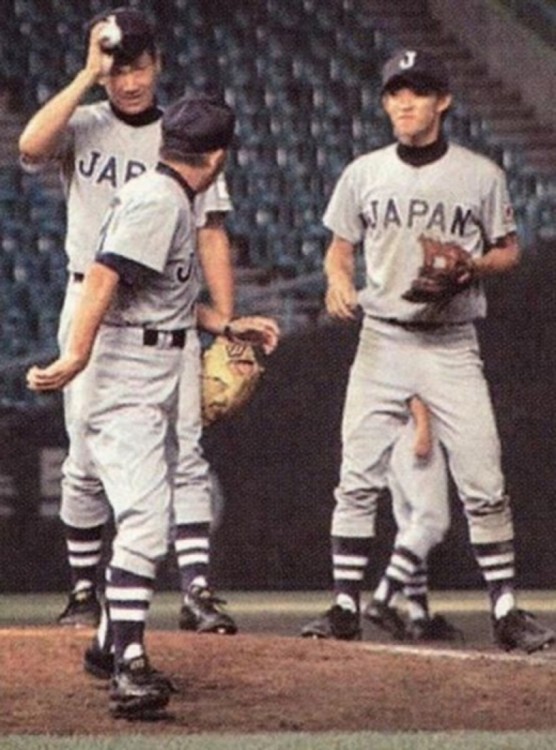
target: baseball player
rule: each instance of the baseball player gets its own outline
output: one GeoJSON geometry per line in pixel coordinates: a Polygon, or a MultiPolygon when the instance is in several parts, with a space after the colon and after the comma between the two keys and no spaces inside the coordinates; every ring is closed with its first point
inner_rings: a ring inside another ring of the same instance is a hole
{"type": "MultiPolygon", "coordinates": [[[[66,87],[39,110],[25,127],[19,142],[23,166],[35,170],[54,158],[59,165],[67,200],[67,247],[69,280],[59,328],[59,344],[63,350],[74,313],[81,296],[84,275],[93,259],[101,220],[116,190],[157,163],[162,112],[156,103],[155,92],[161,64],[153,29],[143,13],[133,8],[117,8],[98,15],[89,24],[88,50],[85,66],[66,87]],[[89,106],[80,102],[97,83],[105,88],[107,100],[89,106]]],[[[102,550],[103,530],[111,513],[84,438],[85,421],[94,373],[93,364],[64,390],[64,414],[70,449],[63,467],[61,517],[64,524],[72,582],[68,605],[57,620],[63,625],[95,625],[101,612],[95,589],[102,550]]],[[[181,628],[206,632],[236,633],[236,625],[209,588],[209,532],[211,513],[209,470],[198,441],[201,430],[196,392],[186,388],[181,400],[180,439],[190,446],[176,470],[176,483],[189,487],[186,501],[181,492],[176,493],[174,539],[183,597],[180,620],[181,628]]],[[[213,305],[231,320],[233,308],[233,281],[228,240],[222,221],[231,204],[222,175],[211,188],[194,199],[198,230],[199,256],[213,305]]],[[[185,383],[199,376],[199,340],[192,331],[187,338],[183,361],[185,383]]]]}
{"type": "Polygon", "coordinates": [[[46,368],[32,368],[28,374],[29,387],[39,391],[62,388],[85,368],[95,345],[94,376],[86,416],[88,448],[114,512],[117,529],[107,573],[106,598],[114,648],[115,669],[110,690],[110,711],[115,715],[141,718],[166,707],[171,689],[168,680],[150,667],[144,644],[144,631],[158,563],[166,553],[172,515],[172,493],[185,489],[174,484],[176,453],[190,448],[178,439],[180,401],[186,388],[198,391],[201,385],[196,377],[185,383],[183,364],[186,340],[199,319],[204,328],[216,334],[226,331],[233,339],[246,329],[259,330],[267,353],[277,345],[278,329],[273,321],[263,318],[241,318],[231,323],[214,307],[195,307],[200,288],[196,265],[196,219],[193,207],[194,196],[208,187],[222,168],[233,134],[235,118],[231,109],[222,102],[205,96],[189,100],[184,97],[166,109],[162,121],[162,142],[158,166],[126,184],[115,196],[101,230],[96,259],[87,271],[80,301],[61,357],[46,368]]]}
{"type": "MultiPolygon", "coordinates": [[[[514,584],[514,534],[510,506],[501,469],[500,445],[473,322],[486,314],[483,278],[511,270],[519,261],[519,247],[504,174],[499,167],[486,158],[445,140],[441,124],[452,102],[447,71],[441,60],[421,50],[401,50],[388,61],[382,71],[382,101],[398,142],[356,159],[343,171],[325,212],[324,223],[334,233],[324,261],[327,280],[326,304],[329,313],[340,318],[352,318],[358,300],[353,281],[355,248],[362,242],[368,282],[359,297],[364,316],[357,353],[350,372],[342,423],[343,454],[331,529],[335,601],[321,619],[305,627],[303,635],[352,639],[360,637],[359,587],[370,556],[369,544],[374,534],[377,497],[385,483],[389,457],[402,425],[407,421],[407,400],[417,394],[431,412],[434,430],[447,453],[451,470],[467,520],[471,546],[487,586],[495,641],[504,650],[518,648],[530,653],[552,644],[556,634],[517,606],[514,584]],[[430,249],[436,243],[468,259],[451,269],[453,274],[438,299],[417,301],[405,298],[423,267],[429,283],[438,274],[430,249]]],[[[374,598],[365,614],[390,606],[397,594],[423,564],[422,553],[407,542],[395,548],[396,566],[388,568],[378,597],[374,598]]]]}

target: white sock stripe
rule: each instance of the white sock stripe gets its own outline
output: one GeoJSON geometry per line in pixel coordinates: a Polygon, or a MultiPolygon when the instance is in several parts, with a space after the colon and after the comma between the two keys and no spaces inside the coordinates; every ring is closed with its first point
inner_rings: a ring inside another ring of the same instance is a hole
{"type": "Polygon", "coordinates": [[[390,565],[394,566],[412,576],[415,575],[416,569],[415,564],[405,557],[397,553],[394,553],[391,558],[390,565]]]}
{"type": "Polygon", "coordinates": [[[89,567],[98,565],[101,559],[101,555],[100,554],[94,555],[79,557],[75,557],[71,555],[68,558],[70,566],[74,568],[89,567]]]}
{"type": "Polygon", "coordinates": [[[119,587],[112,585],[106,586],[106,597],[109,602],[118,601],[129,601],[150,602],[153,596],[153,592],[150,588],[134,587],[119,587]]]}
{"type": "Polygon", "coordinates": [[[366,567],[368,563],[368,557],[364,556],[348,555],[342,555],[336,554],[332,556],[333,564],[335,566],[358,567],[366,567]]]}
{"type": "Polygon", "coordinates": [[[178,566],[181,567],[198,563],[208,564],[209,560],[209,555],[205,553],[190,553],[188,554],[178,554],[178,566]]]}
{"type": "Polygon", "coordinates": [[[416,586],[412,584],[407,584],[404,588],[404,593],[409,597],[413,597],[425,595],[429,592],[427,586],[416,586]]]}
{"type": "Polygon", "coordinates": [[[358,581],[363,580],[364,575],[362,571],[342,569],[336,569],[336,567],[333,571],[333,577],[335,581],[342,580],[349,580],[358,581]]]}
{"type": "Polygon", "coordinates": [[[428,580],[428,576],[420,574],[418,575],[415,574],[411,576],[411,583],[418,586],[422,585],[426,585],[428,580]]]}
{"type": "Polygon", "coordinates": [[[487,567],[495,567],[509,564],[513,564],[515,560],[515,554],[512,552],[497,555],[479,556],[478,559],[479,563],[482,568],[487,567]]]}
{"type": "Polygon", "coordinates": [[[401,582],[405,584],[411,579],[408,573],[392,564],[390,564],[387,569],[385,575],[389,578],[401,582]]]}
{"type": "Polygon", "coordinates": [[[206,538],[200,538],[196,539],[192,538],[187,539],[177,539],[174,544],[175,548],[177,552],[185,551],[193,549],[204,550],[209,550],[209,540],[206,538]]]}
{"type": "Polygon", "coordinates": [[[145,609],[122,609],[111,606],[110,609],[110,617],[112,621],[116,622],[146,622],[148,611],[145,609]]]}
{"type": "Polygon", "coordinates": [[[482,570],[485,580],[490,582],[494,581],[505,580],[509,580],[515,577],[515,571],[513,567],[509,566],[502,569],[494,570],[490,571],[486,570],[482,570]]]}
{"type": "Polygon", "coordinates": [[[92,552],[96,552],[102,550],[102,540],[98,541],[79,541],[67,540],[67,548],[70,553],[78,554],[92,552]]]}

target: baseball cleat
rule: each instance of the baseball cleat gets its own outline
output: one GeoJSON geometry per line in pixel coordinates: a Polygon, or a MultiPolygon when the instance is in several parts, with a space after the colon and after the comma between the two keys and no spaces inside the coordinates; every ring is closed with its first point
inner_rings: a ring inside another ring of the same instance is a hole
{"type": "Polygon", "coordinates": [[[510,651],[517,648],[523,650],[529,654],[546,648],[556,641],[556,634],[552,629],[540,624],[532,614],[520,609],[512,609],[503,617],[493,622],[495,642],[500,648],[506,651],[510,651]]]}
{"type": "Polygon", "coordinates": [[[406,634],[406,626],[404,621],[397,609],[373,599],[364,611],[364,617],[376,626],[388,633],[396,640],[405,640],[406,634]]]}
{"type": "Polygon", "coordinates": [[[464,637],[462,631],[452,625],[446,618],[436,613],[432,618],[421,618],[409,621],[406,626],[405,631],[405,639],[412,641],[457,641],[464,642],[464,637]]]}
{"type": "Polygon", "coordinates": [[[109,696],[109,710],[113,717],[142,720],[150,720],[163,717],[172,691],[171,682],[160,673],[152,669],[145,654],[132,659],[120,662],[112,679],[109,696]]]}
{"type": "Polygon", "coordinates": [[[345,609],[338,605],[333,605],[319,618],[309,623],[301,629],[301,637],[319,639],[326,639],[333,638],[341,640],[360,640],[362,635],[359,615],[351,610],[345,609]]]}
{"type": "Polygon", "coordinates": [[[104,679],[108,680],[112,677],[114,670],[114,656],[111,649],[104,649],[100,646],[96,636],[89,647],[85,650],[83,663],[84,669],[87,673],[99,679],[104,679]]]}
{"type": "Polygon", "coordinates": [[[99,624],[101,613],[101,606],[98,600],[94,587],[87,587],[70,593],[67,604],[64,610],[57,618],[57,623],[63,626],[86,627],[95,627],[99,624]]]}
{"type": "Polygon", "coordinates": [[[205,633],[226,634],[231,635],[237,633],[237,625],[229,615],[221,609],[221,605],[226,604],[226,601],[215,596],[211,590],[205,587],[192,586],[180,611],[179,628],[183,630],[205,633]]]}

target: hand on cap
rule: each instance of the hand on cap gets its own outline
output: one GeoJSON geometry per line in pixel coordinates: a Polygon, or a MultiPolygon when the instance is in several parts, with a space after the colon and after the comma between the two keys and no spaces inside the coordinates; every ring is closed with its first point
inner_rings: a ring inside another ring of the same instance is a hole
{"type": "Polygon", "coordinates": [[[110,22],[106,20],[102,20],[96,24],[92,29],[89,38],[89,44],[85,68],[90,74],[96,84],[109,73],[112,67],[114,59],[112,55],[106,52],[102,45],[102,39],[107,28],[110,28],[110,22]]]}

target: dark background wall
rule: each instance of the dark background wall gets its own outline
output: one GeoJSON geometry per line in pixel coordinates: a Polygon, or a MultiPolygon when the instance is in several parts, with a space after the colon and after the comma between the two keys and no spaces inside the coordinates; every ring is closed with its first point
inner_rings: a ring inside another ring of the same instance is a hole
{"type": "MultiPolygon", "coordinates": [[[[330,586],[328,534],[340,456],[339,432],[344,390],[357,339],[357,326],[330,324],[286,337],[269,361],[263,384],[245,411],[229,422],[213,426],[206,434],[205,447],[220,482],[224,499],[214,534],[213,575],[217,588],[304,589],[330,586]]],[[[483,352],[503,445],[504,464],[516,522],[520,586],[525,587],[555,587],[556,551],[554,540],[556,529],[556,399],[553,380],[556,366],[556,247],[546,245],[527,255],[518,272],[489,284],[490,316],[480,327],[483,352]]],[[[0,591],[63,590],[68,582],[61,528],[55,514],[57,497],[44,497],[46,483],[39,470],[42,448],[65,445],[59,399],[55,397],[40,410],[7,411],[1,423],[0,469],[4,480],[0,486],[4,515],[0,515],[0,591]]],[[[438,588],[468,588],[482,585],[466,541],[466,527],[456,496],[452,493],[452,526],[446,541],[434,552],[431,560],[432,584],[438,588]]],[[[368,582],[371,586],[385,561],[394,530],[387,498],[381,508],[375,563],[369,571],[368,582]]],[[[160,587],[172,587],[176,582],[173,561],[163,567],[160,587]]]]}

